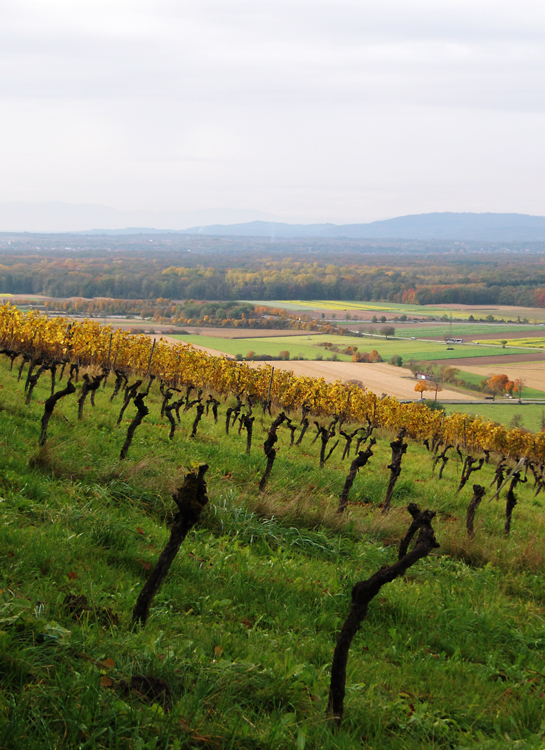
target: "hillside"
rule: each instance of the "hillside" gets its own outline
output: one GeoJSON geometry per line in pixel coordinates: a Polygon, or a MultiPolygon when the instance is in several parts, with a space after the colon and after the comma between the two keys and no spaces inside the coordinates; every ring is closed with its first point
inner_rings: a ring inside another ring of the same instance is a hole
{"type": "MultiPolygon", "coordinates": [[[[430,452],[411,440],[389,514],[380,512],[389,478],[391,432],[377,429],[373,456],[355,479],[347,518],[334,513],[348,468],[338,447],[322,470],[318,464],[319,445],[310,429],[300,446],[290,446],[290,430],[280,425],[277,458],[264,494],[256,490],[266,464],[262,443],[273,419],[256,407],[252,450],[245,455],[246,435],[233,427],[225,434],[226,408],[235,406],[235,397],[221,398],[218,424],[204,414],[195,438],[190,438],[196,406],[183,413],[171,443],[156,381],[146,399],[149,412],[137,430],[127,460],[119,461],[119,452],[136,408],[130,403],[120,427],[116,427],[122,395],[113,398],[113,376],[97,390],[94,409],[87,400],[81,422],[76,418],[82,383],[55,407],[45,447],[38,449],[40,421],[50,389],[49,375],[41,375],[28,405],[24,405],[24,378],[3,357],[0,363],[0,432],[2,436],[1,613],[0,747],[24,748],[382,748],[540,748],[543,742],[542,706],[545,683],[543,607],[543,516],[541,495],[533,500],[532,482],[518,487],[511,537],[503,537],[504,501],[484,502],[477,512],[475,541],[468,541],[463,523],[473,481],[489,486],[496,466],[487,464],[457,496],[461,464],[453,451],[441,482],[432,477],[430,452]],[[386,588],[373,601],[349,654],[344,721],[338,733],[324,720],[335,637],[348,611],[352,585],[397,560],[397,544],[411,520],[405,508],[412,501],[438,512],[433,524],[440,548],[386,588]],[[137,597],[170,533],[165,523],[175,507],[170,494],[191,467],[206,461],[209,502],[198,525],[190,532],[154,602],[145,628],[131,629],[131,614],[137,597]]],[[[67,373],[56,388],[66,387],[67,373]]]]}

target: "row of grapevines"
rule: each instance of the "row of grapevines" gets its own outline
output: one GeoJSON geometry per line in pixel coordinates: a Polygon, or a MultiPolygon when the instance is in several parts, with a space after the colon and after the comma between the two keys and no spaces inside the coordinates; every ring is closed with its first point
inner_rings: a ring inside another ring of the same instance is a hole
{"type": "Polygon", "coordinates": [[[352,421],[371,420],[376,426],[398,431],[404,427],[409,438],[421,440],[440,434],[444,442],[474,450],[487,450],[513,457],[526,457],[539,461],[545,460],[545,433],[531,434],[518,428],[510,429],[487,420],[458,413],[446,417],[441,411],[433,411],[416,402],[404,404],[392,397],[378,398],[372,393],[353,384],[327,383],[323,378],[299,377],[288,371],[276,371],[273,378],[271,366],[267,364],[257,368],[226,358],[214,357],[183,343],[171,344],[161,339],[155,343],[147,335],[135,335],[87,320],[75,322],[63,317],[50,318],[36,311],[23,313],[16,307],[8,303],[0,307],[0,338],[5,348],[29,355],[76,362],[81,366],[113,367],[142,374],[151,373],[161,380],[172,383],[195,384],[222,394],[239,394],[250,393],[262,400],[269,398],[284,410],[300,409],[306,403],[313,414],[327,416],[338,414],[352,421]]]}

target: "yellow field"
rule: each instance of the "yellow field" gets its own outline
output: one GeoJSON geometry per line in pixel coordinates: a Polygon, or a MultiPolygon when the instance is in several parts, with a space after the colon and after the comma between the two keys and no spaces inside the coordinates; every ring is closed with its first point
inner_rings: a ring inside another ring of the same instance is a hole
{"type": "MultiPolygon", "coordinates": [[[[527,338],[504,339],[506,342],[505,347],[526,347],[545,348],[545,337],[529,337],[527,338]]],[[[478,344],[503,345],[503,340],[497,339],[478,340],[478,344]]]]}

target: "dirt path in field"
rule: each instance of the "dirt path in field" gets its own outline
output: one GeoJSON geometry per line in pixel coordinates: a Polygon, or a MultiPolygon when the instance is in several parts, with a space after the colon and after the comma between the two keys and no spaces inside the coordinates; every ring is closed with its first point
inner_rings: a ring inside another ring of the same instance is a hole
{"type": "MultiPolygon", "coordinates": [[[[271,363],[276,369],[291,370],[298,376],[304,375],[318,378],[322,377],[328,382],[355,380],[360,381],[366,388],[379,396],[384,394],[404,399],[413,399],[419,396],[414,390],[416,382],[408,370],[383,363],[322,362],[316,361],[276,361],[271,363]]],[[[439,398],[458,400],[474,400],[475,397],[445,389],[440,394],[439,398]]],[[[262,364],[256,362],[251,365],[256,367],[262,364]]],[[[428,397],[434,396],[430,391],[428,397]]]]}
{"type": "MultiPolygon", "coordinates": [[[[506,363],[503,367],[504,362],[493,365],[488,364],[479,366],[473,364],[462,365],[465,371],[477,374],[483,377],[489,377],[495,374],[505,374],[512,380],[521,379],[529,387],[538,390],[545,391],[545,361],[533,361],[535,362],[515,363],[506,363]]],[[[507,358],[500,358],[503,360],[507,358]]]]}

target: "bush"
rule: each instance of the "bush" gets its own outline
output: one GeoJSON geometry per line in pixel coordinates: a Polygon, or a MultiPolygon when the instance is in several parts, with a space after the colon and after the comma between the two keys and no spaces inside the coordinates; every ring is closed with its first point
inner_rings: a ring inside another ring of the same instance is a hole
{"type": "Polygon", "coordinates": [[[370,354],[367,352],[356,352],[352,357],[352,361],[355,362],[365,362],[367,363],[371,361],[370,358],[370,354]]]}
{"type": "Polygon", "coordinates": [[[403,363],[402,357],[399,355],[393,355],[390,360],[391,364],[398,367],[402,367],[403,363]]]}
{"type": "Polygon", "coordinates": [[[279,353],[279,358],[286,361],[290,359],[290,355],[289,351],[285,350],[281,350],[279,353]]]}

